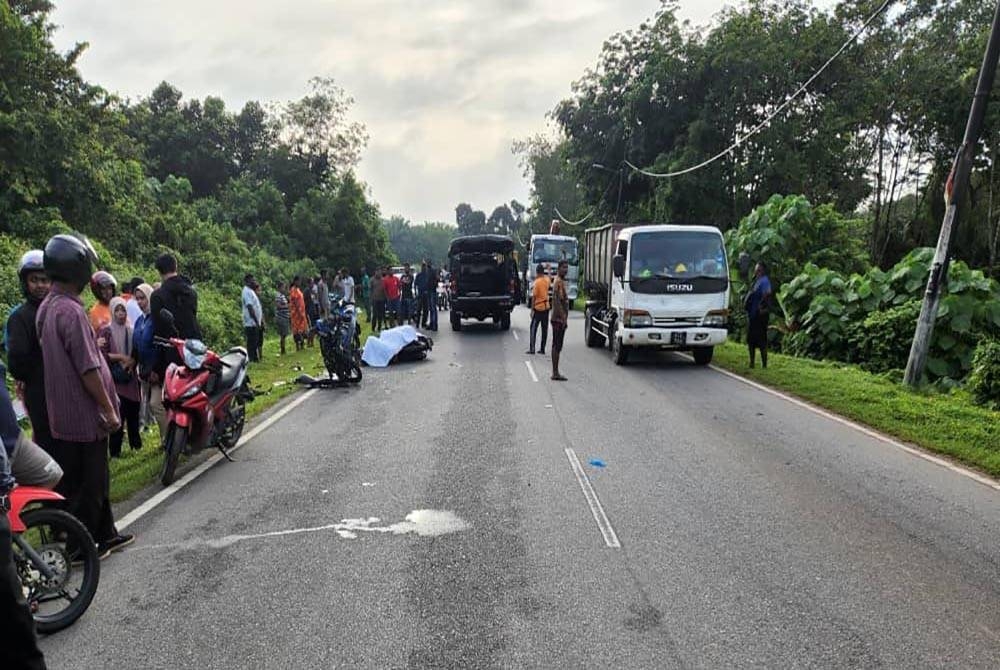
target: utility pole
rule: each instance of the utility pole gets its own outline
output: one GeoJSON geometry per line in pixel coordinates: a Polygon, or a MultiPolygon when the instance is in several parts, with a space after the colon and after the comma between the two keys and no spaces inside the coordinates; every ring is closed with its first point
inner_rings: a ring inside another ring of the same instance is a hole
{"type": "Polygon", "coordinates": [[[1000,1],[998,1],[988,42],[962,144],[954,162],[946,187],[946,210],[910,352],[903,382],[912,387],[920,383],[924,370],[940,302],[942,289],[946,287],[949,262],[949,250],[955,234],[957,211],[959,202],[966,189],[972,164],[982,127],[988,100],[994,81],[1000,49],[1000,1]]]}

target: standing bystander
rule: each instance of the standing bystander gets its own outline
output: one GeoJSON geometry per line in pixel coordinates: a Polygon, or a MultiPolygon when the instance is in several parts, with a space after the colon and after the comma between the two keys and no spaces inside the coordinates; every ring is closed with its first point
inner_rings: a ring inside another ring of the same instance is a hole
{"type": "Polygon", "coordinates": [[[553,291],[551,309],[551,322],[553,337],[551,352],[552,362],[552,374],[551,379],[557,381],[564,381],[568,380],[559,372],[559,364],[566,330],[568,325],[569,303],[566,286],[565,278],[568,272],[568,263],[564,260],[558,263],[557,276],[553,284],[553,291]]]}
{"type": "Polygon", "coordinates": [[[255,281],[251,273],[244,276],[244,284],[241,295],[242,315],[247,350],[250,362],[259,361],[259,341],[262,323],[261,304],[256,292],[253,288],[255,281]]]}
{"type": "Polygon", "coordinates": [[[139,427],[141,396],[138,378],[135,373],[134,344],[134,331],[129,323],[124,298],[114,297],[110,303],[112,322],[97,332],[98,344],[110,368],[119,402],[122,426],[110,436],[109,450],[112,458],[120,457],[124,437],[127,429],[130,448],[137,451],[143,447],[139,427]]]}
{"type": "Polygon", "coordinates": [[[109,494],[108,436],[118,430],[121,424],[115,387],[109,369],[97,347],[80,295],[87,284],[95,254],[88,242],[71,235],[57,235],[47,242],[44,252],[44,268],[53,283],[50,292],[38,309],[37,327],[45,363],[45,384],[51,432],[50,453],[64,470],[64,476],[56,490],[67,498],[67,510],[83,522],[96,542],[101,556],[119,550],[134,540],[133,536],[120,534],[115,527],[109,494]]]}
{"type": "Polygon", "coordinates": [[[541,344],[539,353],[544,355],[548,335],[550,303],[550,280],[546,274],[543,264],[539,263],[536,268],[536,278],[533,283],[531,302],[531,316],[528,354],[535,354],[536,333],[541,328],[541,344]]]}

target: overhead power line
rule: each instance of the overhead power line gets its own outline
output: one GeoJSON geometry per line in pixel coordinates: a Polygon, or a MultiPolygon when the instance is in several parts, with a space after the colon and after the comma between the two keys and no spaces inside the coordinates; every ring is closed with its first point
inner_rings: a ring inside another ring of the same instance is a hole
{"type": "Polygon", "coordinates": [[[637,166],[626,160],[625,164],[637,172],[649,177],[661,179],[682,176],[699,170],[713,163],[730,154],[747,140],[755,135],[765,128],[799,96],[838,58],[848,49],[895,0],[885,0],[881,5],[847,41],[806,81],[787,99],[762,121],[724,150],[710,158],[696,165],[681,170],[664,173],[655,173],[637,166]]]}
{"type": "Polygon", "coordinates": [[[558,218],[560,219],[562,223],[572,226],[577,226],[581,225],[592,217],[596,211],[596,208],[592,209],[586,216],[581,219],[577,221],[570,221],[564,217],[557,207],[554,207],[554,211],[558,218]]]}

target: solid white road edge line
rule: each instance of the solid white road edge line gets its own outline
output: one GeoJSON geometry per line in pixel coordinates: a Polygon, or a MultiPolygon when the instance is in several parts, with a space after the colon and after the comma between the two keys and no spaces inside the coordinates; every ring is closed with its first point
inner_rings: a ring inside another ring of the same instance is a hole
{"type": "Polygon", "coordinates": [[[618,537],[605,513],[604,509],[585,472],[573,448],[566,448],[565,452],[576,477],[579,483],[595,520],[607,546],[611,548],[621,548],[618,537]]]}
{"type": "MultiPolygon", "coordinates": [[[[116,525],[119,530],[123,530],[137,521],[210,469],[224,457],[219,453],[212,456],[196,468],[137,507],[118,521],[116,525]]],[[[315,388],[304,393],[245,434],[238,443],[229,453],[233,453],[273,425],[317,392],[315,388]]]]}
{"type": "Polygon", "coordinates": [[[540,381],[532,365],[531,361],[525,361],[525,364],[534,383],[536,383],[540,381]]]}
{"type": "Polygon", "coordinates": [[[764,392],[777,397],[813,413],[851,428],[865,435],[936,465],[943,467],[993,489],[1000,491],[1000,483],[988,477],[966,468],[954,464],[942,458],[930,454],[906,444],[851,420],[819,408],[811,404],[711,364],[710,368],[719,373],[737,380],[764,392]]]}

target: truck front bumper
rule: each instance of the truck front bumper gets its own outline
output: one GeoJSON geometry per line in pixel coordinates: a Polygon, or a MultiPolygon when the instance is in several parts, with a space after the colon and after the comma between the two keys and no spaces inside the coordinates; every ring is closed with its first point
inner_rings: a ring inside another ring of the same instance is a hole
{"type": "Polygon", "coordinates": [[[650,327],[646,328],[621,328],[620,333],[623,345],[638,347],[651,347],[664,349],[687,350],[696,348],[717,346],[726,342],[728,333],[725,328],[694,327],[688,328],[665,328],[650,327]]]}

